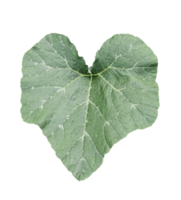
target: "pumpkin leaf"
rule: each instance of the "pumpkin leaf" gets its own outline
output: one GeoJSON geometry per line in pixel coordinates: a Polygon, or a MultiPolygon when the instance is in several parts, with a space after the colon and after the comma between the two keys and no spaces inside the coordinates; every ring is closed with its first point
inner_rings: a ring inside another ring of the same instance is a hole
{"type": "Polygon", "coordinates": [[[115,35],[104,43],[96,55],[95,61],[90,69],[90,74],[88,68],[83,58],[78,56],[78,53],[75,47],[66,36],[58,34],[48,34],[24,54],[23,63],[21,84],[22,92],[21,101],[22,105],[21,112],[23,120],[28,123],[36,124],[40,127],[58,156],[70,172],[79,180],[83,180],[89,177],[95,171],[99,168],[103,161],[104,155],[109,152],[112,146],[131,132],[137,129],[143,129],[152,125],[157,117],[157,112],[159,105],[158,90],[158,86],[155,81],[157,72],[157,58],[149,47],[140,39],[128,34],[123,34],[115,35]]]}

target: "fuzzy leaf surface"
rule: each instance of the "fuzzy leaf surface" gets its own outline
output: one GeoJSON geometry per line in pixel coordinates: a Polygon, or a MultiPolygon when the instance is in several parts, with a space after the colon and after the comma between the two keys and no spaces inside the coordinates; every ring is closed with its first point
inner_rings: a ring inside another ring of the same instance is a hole
{"type": "Polygon", "coordinates": [[[40,127],[58,156],[69,171],[71,171],[75,178],[79,180],[83,180],[87,178],[95,171],[99,168],[103,161],[104,155],[109,152],[112,146],[131,132],[137,129],[143,129],[152,125],[156,119],[159,105],[158,90],[158,86],[155,81],[157,72],[157,58],[151,49],[140,39],[128,34],[123,34],[115,35],[104,43],[101,48],[97,53],[90,74],[83,58],[79,57],[75,47],[66,36],[58,34],[49,34],[42,39],[24,54],[23,63],[21,84],[22,92],[21,101],[22,105],[21,112],[23,120],[28,123],[36,124],[40,127]]]}

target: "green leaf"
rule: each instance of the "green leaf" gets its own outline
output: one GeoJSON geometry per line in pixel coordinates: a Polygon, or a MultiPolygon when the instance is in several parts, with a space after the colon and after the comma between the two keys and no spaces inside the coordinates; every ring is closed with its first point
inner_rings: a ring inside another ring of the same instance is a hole
{"type": "Polygon", "coordinates": [[[82,57],[79,57],[75,47],[66,36],[58,34],[50,34],[46,36],[25,53],[23,60],[23,76],[21,81],[22,95],[21,100],[22,106],[21,111],[23,120],[29,123],[37,124],[42,129],[44,134],[48,139],[56,154],[67,168],[79,180],[83,180],[89,177],[102,163],[105,154],[108,153],[112,146],[129,133],[137,129],[143,129],[152,125],[157,117],[157,111],[159,106],[158,91],[157,83],[155,82],[157,70],[157,58],[149,47],[140,39],[131,35],[125,34],[115,35],[104,43],[96,55],[96,59],[91,68],[91,75],[88,71],[88,67],[82,57]]]}

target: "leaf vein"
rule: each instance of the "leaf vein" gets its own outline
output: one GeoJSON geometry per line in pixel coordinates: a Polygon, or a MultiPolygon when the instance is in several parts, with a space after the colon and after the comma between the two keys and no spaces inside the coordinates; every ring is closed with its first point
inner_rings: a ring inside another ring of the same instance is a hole
{"type": "Polygon", "coordinates": [[[93,105],[94,105],[101,115],[106,122],[107,123],[109,123],[112,128],[113,128],[114,132],[116,132],[116,133],[120,138],[120,136],[110,123],[111,122],[108,122],[98,107],[97,108],[96,104],[91,101],[89,102],[93,105]]]}

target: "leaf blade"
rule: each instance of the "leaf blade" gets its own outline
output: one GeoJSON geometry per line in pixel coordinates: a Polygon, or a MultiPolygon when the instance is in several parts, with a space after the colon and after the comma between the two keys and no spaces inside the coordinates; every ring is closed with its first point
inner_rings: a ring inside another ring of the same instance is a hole
{"type": "Polygon", "coordinates": [[[149,47],[141,40],[131,35],[122,34],[114,36],[105,42],[99,51],[97,52],[95,61],[91,70],[92,74],[88,74],[88,68],[83,58],[78,56],[77,50],[67,37],[59,34],[49,34],[23,55],[23,63],[21,84],[22,92],[21,101],[22,105],[21,112],[23,120],[29,123],[37,124],[41,129],[55,151],[57,156],[74,176],[78,180],[83,180],[87,178],[95,171],[99,168],[103,161],[104,155],[109,152],[113,145],[123,138],[129,133],[137,129],[143,129],[152,125],[156,119],[158,112],[159,103],[158,92],[158,86],[155,81],[157,70],[157,58],[149,47]]]}

